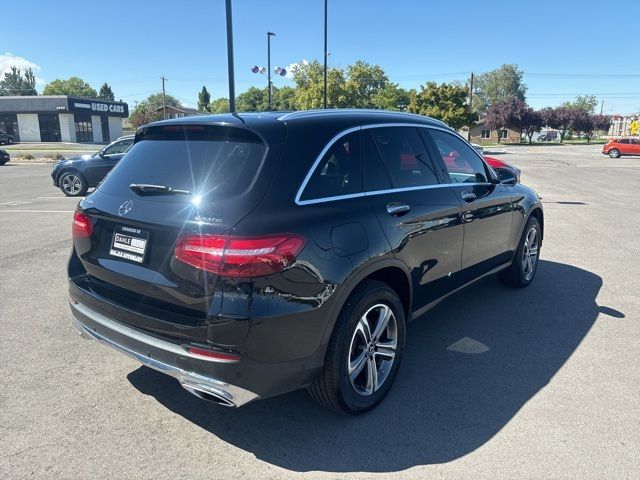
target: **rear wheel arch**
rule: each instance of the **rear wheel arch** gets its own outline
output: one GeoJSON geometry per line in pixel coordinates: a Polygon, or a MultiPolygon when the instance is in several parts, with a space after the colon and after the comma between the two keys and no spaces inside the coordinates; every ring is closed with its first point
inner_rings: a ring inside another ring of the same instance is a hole
{"type": "Polygon", "coordinates": [[[322,341],[322,345],[326,345],[330,340],[336,322],[341,311],[349,298],[359,285],[368,280],[376,280],[386,284],[395,291],[399,298],[405,314],[405,318],[410,318],[412,299],[412,290],[411,277],[407,266],[399,260],[395,259],[388,259],[378,261],[362,269],[345,282],[331,312],[330,321],[325,331],[322,341]]]}

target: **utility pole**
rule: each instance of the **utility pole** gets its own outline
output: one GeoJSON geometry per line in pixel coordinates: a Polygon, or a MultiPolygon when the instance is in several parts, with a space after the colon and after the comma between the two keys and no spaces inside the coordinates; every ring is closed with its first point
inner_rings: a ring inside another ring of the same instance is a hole
{"type": "Polygon", "coordinates": [[[227,41],[228,67],[229,97],[230,113],[236,113],[235,90],[234,67],[233,40],[232,13],[232,9],[231,0],[226,0],[226,19],[227,41]]]}
{"type": "Polygon", "coordinates": [[[325,0],[324,3],[324,76],[323,99],[323,108],[326,109],[327,107],[327,58],[328,54],[327,35],[327,26],[328,22],[327,18],[328,10],[328,0],[325,0]]]}
{"type": "Polygon", "coordinates": [[[271,36],[275,36],[275,33],[271,32],[267,32],[268,54],[267,77],[268,75],[268,110],[271,111],[272,109],[272,96],[271,75],[271,63],[270,42],[271,36]]]}
{"type": "Polygon", "coordinates": [[[163,115],[163,119],[166,119],[166,103],[165,96],[166,98],[165,89],[165,82],[168,80],[163,76],[161,77],[162,83],[162,97],[163,115]]]}
{"type": "Polygon", "coordinates": [[[472,71],[470,78],[469,97],[469,104],[470,108],[472,108],[473,90],[474,74],[472,71]]]}
{"type": "Polygon", "coordinates": [[[603,113],[604,99],[602,99],[601,104],[600,115],[604,114],[603,113]]]}

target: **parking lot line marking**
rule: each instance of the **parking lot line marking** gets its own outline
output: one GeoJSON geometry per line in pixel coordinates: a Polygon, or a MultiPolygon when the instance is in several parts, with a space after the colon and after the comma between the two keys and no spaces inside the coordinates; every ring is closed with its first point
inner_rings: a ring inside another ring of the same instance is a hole
{"type": "Polygon", "coordinates": [[[13,210],[0,210],[0,213],[72,213],[75,211],[73,210],[28,210],[20,209],[22,210],[15,209],[11,209],[13,210]]]}
{"type": "Polygon", "coordinates": [[[15,206],[23,204],[28,204],[32,202],[18,200],[16,201],[9,201],[0,203],[0,205],[11,206],[15,206]]]}
{"type": "Polygon", "coordinates": [[[77,197],[57,196],[37,196],[36,199],[64,199],[79,200],[85,197],[77,197]]]}

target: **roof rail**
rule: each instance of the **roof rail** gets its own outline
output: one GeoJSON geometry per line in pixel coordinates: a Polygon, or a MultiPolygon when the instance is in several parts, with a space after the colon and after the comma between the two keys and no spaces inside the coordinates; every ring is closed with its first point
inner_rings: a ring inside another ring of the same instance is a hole
{"type": "Polygon", "coordinates": [[[392,115],[409,117],[414,118],[427,119],[442,125],[448,128],[451,128],[440,120],[413,113],[395,111],[371,109],[314,109],[312,110],[308,110],[289,112],[278,117],[278,120],[283,121],[290,120],[288,119],[303,118],[308,116],[335,115],[339,115],[343,114],[348,115],[356,114],[377,115],[392,115]]]}

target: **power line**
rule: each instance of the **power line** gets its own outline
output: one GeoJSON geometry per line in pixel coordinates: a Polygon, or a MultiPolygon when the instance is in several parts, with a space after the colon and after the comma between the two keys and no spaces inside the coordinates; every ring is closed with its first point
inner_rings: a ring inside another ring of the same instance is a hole
{"type": "Polygon", "coordinates": [[[566,73],[528,73],[524,72],[522,76],[529,77],[538,77],[561,78],[631,78],[640,78],[640,74],[582,74],[574,73],[576,74],[566,73]]]}

